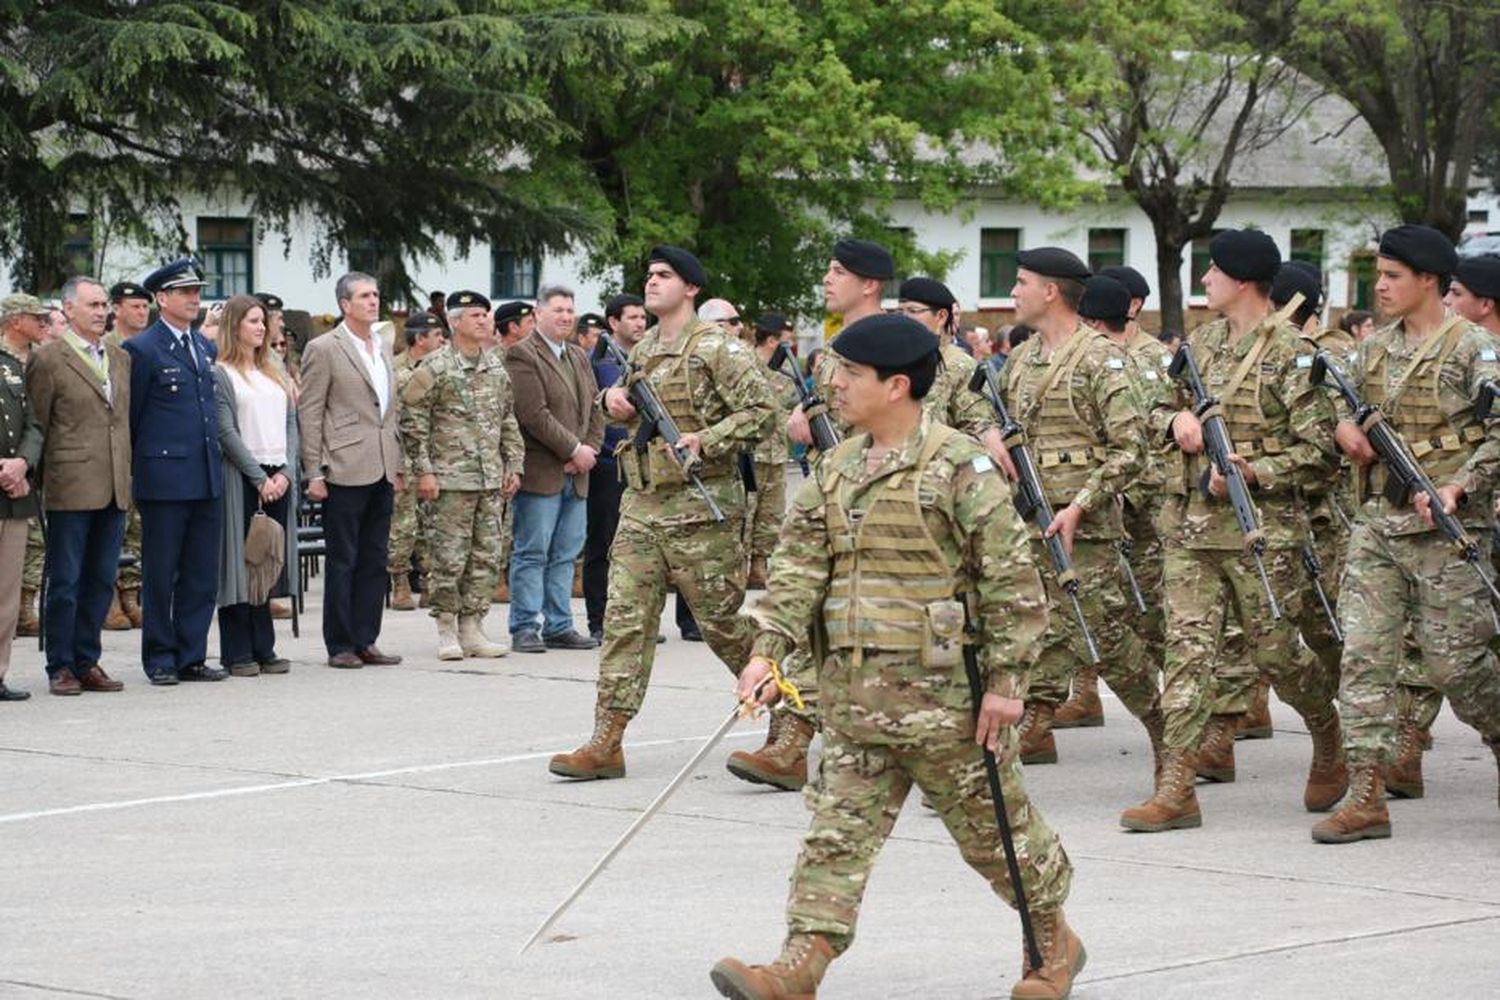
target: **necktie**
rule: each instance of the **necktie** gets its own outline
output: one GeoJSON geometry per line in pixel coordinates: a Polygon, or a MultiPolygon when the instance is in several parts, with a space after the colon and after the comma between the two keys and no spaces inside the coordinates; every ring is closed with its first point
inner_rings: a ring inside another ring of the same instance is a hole
{"type": "Polygon", "coordinates": [[[184,334],[182,338],[182,344],[185,350],[189,365],[196,373],[197,369],[195,354],[193,348],[190,334],[184,334]]]}

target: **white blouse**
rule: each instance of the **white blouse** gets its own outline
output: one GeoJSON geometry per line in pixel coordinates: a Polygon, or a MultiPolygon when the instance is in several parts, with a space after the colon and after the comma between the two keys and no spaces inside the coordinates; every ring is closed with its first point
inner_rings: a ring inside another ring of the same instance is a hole
{"type": "Polygon", "coordinates": [[[286,431],[287,409],[290,403],[286,392],[280,384],[259,370],[253,369],[246,374],[231,367],[226,367],[235,389],[237,415],[240,437],[256,461],[263,466],[283,466],[287,464],[287,438],[286,431]]]}

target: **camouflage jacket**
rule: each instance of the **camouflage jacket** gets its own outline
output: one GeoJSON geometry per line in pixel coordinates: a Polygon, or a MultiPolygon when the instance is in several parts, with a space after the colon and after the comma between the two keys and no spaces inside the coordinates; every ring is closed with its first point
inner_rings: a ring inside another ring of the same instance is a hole
{"type": "Polygon", "coordinates": [[[769,430],[756,444],[752,452],[755,462],[771,464],[783,463],[788,459],[789,444],[785,428],[787,416],[800,400],[797,388],[787,376],[771,369],[762,362],[757,368],[769,391],[775,406],[775,419],[769,430]]]}
{"type": "MultiPolygon", "coordinates": [[[[1169,405],[1175,394],[1168,371],[1172,356],[1170,349],[1157,338],[1136,328],[1123,344],[1140,394],[1143,413],[1149,416],[1158,406],[1169,405]]],[[[1136,482],[1127,488],[1126,496],[1133,506],[1143,508],[1158,501],[1165,478],[1166,448],[1158,440],[1147,440],[1147,466],[1136,482]]]]}
{"type": "MultiPolygon", "coordinates": [[[[1306,540],[1306,512],[1300,497],[1302,490],[1324,488],[1337,472],[1333,432],[1336,418],[1328,397],[1309,382],[1312,353],[1296,328],[1284,322],[1271,328],[1271,314],[1247,333],[1234,339],[1227,319],[1214,320],[1195,329],[1187,338],[1209,394],[1219,398],[1233,448],[1248,459],[1259,483],[1250,490],[1269,548],[1299,547],[1306,540]],[[1259,403],[1258,427],[1241,422],[1227,394],[1237,369],[1247,371],[1238,388],[1259,403]],[[1259,350],[1258,358],[1246,368],[1251,352],[1259,350]]],[[[1191,393],[1183,383],[1177,382],[1173,399],[1156,407],[1151,416],[1152,435],[1170,447],[1166,486],[1170,495],[1163,513],[1162,533],[1191,549],[1241,550],[1245,540],[1228,500],[1206,498],[1199,486],[1209,464],[1206,454],[1185,456],[1176,447],[1171,425],[1179,411],[1192,408],[1191,393]]]]}
{"type": "Polygon", "coordinates": [[[514,415],[511,384],[499,350],[485,350],[470,358],[450,344],[424,357],[407,380],[401,392],[402,406],[400,425],[405,452],[412,475],[436,474],[442,490],[501,490],[508,475],[522,473],[525,447],[514,415]]]}
{"type": "Polygon", "coordinates": [[[942,363],[929,393],[923,398],[924,409],[941,422],[977,438],[990,429],[997,426],[993,410],[982,395],[969,389],[969,380],[976,368],[976,362],[972,357],[950,342],[943,342],[941,349],[942,363]]]}
{"type": "MultiPolygon", "coordinates": [[[[1046,598],[1032,557],[1027,528],[1015,510],[1008,485],[977,441],[955,433],[926,465],[916,486],[926,530],[951,565],[962,567],[952,580],[952,594],[969,593],[977,616],[978,656],[987,691],[1023,699],[1047,621],[1046,598]]],[[[759,627],[753,652],[780,661],[805,640],[810,627],[818,625],[833,573],[835,540],[830,535],[825,484],[834,469],[838,474],[840,506],[853,520],[890,476],[914,466],[935,422],[925,413],[904,444],[869,468],[870,435],[856,434],[827,455],[798,490],[770,564],[768,590],[748,612],[759,627]]],[[[870,655],[857,665],[840,656],[830,657],[819,671],[819,716],[846,731],[875,729],[894,739],[913,736],[971,710],[972,702],[963,663],[937,669],[922,666],[919,656],[870,655]]]]}

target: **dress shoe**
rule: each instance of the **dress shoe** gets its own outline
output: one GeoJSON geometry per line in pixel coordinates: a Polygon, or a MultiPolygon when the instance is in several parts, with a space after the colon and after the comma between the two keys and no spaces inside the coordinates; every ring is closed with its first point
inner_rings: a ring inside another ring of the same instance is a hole
{"type": "Polygon", "coordinates": [[[23,691],[10,688],[0,681],[0,701],[23,701],[28,699],[32,696],[29,691],[23,691]]]}
{"type": "Polygon", "coordinates": [[[704,640],[701,630],[694,628],[689,629],[683,629],[681,632],[681,637],[684,641],[693,642],[703,642],[704,640]]]}
{"type": "Polygon", "coordinates": [[[224,680],[230,675],[227,671],[209,667],[201,662],[181,668],[178,672],[178,679],[183,682],[215,682],[224,680]]]}
{"type": "Polygon", "coordinates": [[[291,666],[291,662],[284,658],[277,657],[266,661],[262,661],[257,664],[261,674],[284,674],[289,672],[291,666]]]}
{"type": "Polygon", "coordinates": [[[351,651],[346,651],[332,655],[328,661],[328,666],[343,669],[358,669],[363,667],[364,662],[358,655],[351,651]]]}
{"type": "Polygon", "coordinates": [[[364,663],[370,665],[395,665],[402,662],[402,656],[383,653],[373,644],[357,652],[358,658],[364,663]]]}
{"type": "Polygon", "coordinates": [[[261,671],[260,665],[253,661],[247,661],[228,664],[226,669],[230,675],[237,677],[254,677],[259,675],[261,671]]]}
{"type": "Polygon", "coordinates": [[[49,677],[49,690],[51,694],[63,696],[76,696],[81,694],[83,689],[78,679],[70,669],[65,669],[49,677]]]}
{"type": "Polygon", "coordinates": [[[591,628],[589,632],[590,637],[598,642],[602,643],[603,637],[603,632],[602,628],[591,628]]]}
{"type": "Polygon", "coordinates": [[[117,692],[123,690],[124,686],[123,682],[110,678],[104,670],[97,664],[90,664],[85,674],[80,680],[80,684],[83,690],[95,692],[117,692]]]}
{"type": "Polygon", "coordinates": [[[546,648],[552,649],[575,650],[589,650],[599,648],[599,641],[579,633],[572,628],[566,631],[544,636],[543,641],[546,648]]]}
{"type": "Polygon", "coordinates": [[[532,653],[543,653],[547,651],[548,645],[542,638],[538,629],[527,629],[512,634],[512,648],[513,652],[532,653]]]}
{"type": "Polygon", "coordinates": [[[179,675],[174,671],[166,671],[150,675],[149,680],[150,684],[154,686],[174,686],[179,684],[179,675]]]}

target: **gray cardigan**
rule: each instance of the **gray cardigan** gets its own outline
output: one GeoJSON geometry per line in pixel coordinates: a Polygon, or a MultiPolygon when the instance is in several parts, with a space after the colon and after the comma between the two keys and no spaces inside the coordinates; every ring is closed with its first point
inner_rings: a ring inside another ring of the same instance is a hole
{"type": "MultiPolygon", "coordinates": [[[[221,534],[218,607],[247,602],[248,585],[244,557],[245,532],[241,527],[245,519],[243,479],[257,485],[268,478],[244,443],[239,432],[236,395],[229,373],[221,364],[214,367],[219,438],[223,460],[223,488],[221,505],[223,528],[221,534]]],[[[287,409],[287,463],[283,473],[291,480],[288,492],[289,514],[285,534],[285,570],[290,594],[300,593],[300,575],[297,569],[296,513],[299,497],[297,410],[289,399],[287,409]]]]}

